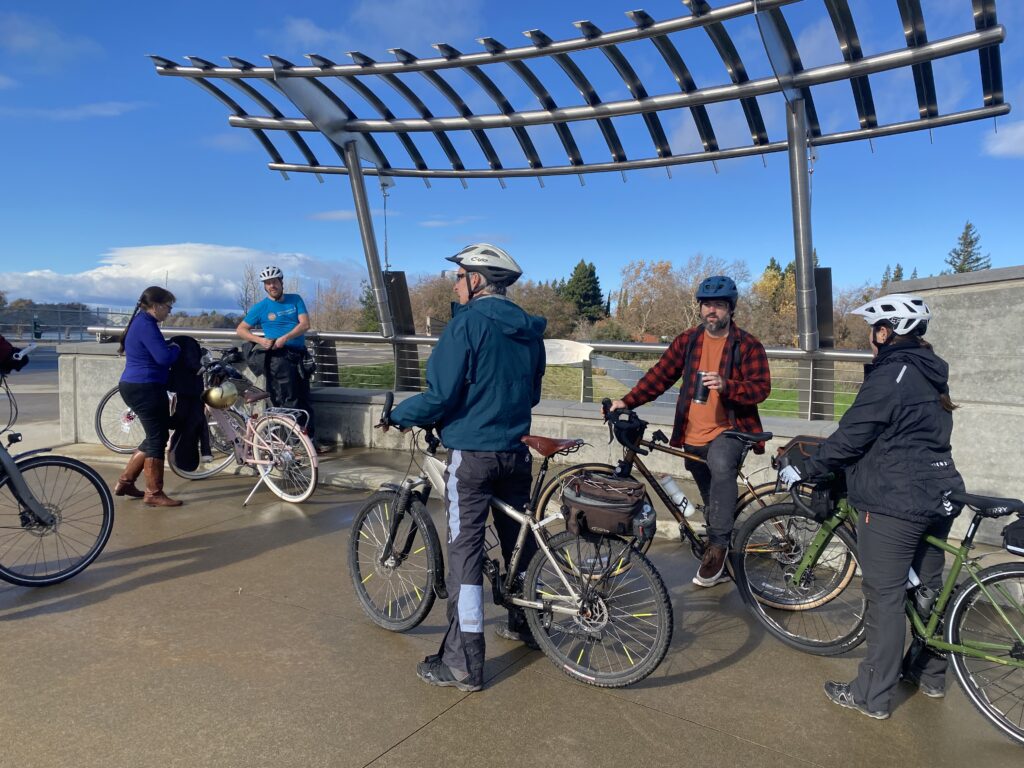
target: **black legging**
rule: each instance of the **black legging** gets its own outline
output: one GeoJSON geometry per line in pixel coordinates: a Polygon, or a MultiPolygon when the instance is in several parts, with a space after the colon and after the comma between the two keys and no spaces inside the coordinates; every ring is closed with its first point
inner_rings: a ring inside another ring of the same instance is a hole
{"type": "Polygon", "coordinates": [[[120,381],[118,387],[121,395],[126,404],[136,413],[142,423],[146,437],[138,447],[148,458],[164,459],[169,434],[170,414],[166,383],[135,383],[120,381]]]}

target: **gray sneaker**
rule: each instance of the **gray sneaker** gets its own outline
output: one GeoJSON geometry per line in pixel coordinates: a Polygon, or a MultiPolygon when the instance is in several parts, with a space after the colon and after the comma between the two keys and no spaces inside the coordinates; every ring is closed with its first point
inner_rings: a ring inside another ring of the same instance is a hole
{"type": "Polygon", "coordinates": [[[881,720],[888,719],[891,714],[887,711],[872,711],[855,701],[850,684],[827,681],[824,685],[826,696],[834,703],[845,708],[853,709],[871,718],[881,720]]]}
{"type": "Polygon", "coordinates": [[[918,688],[921,693],[927,697],[932,698],[944,698],[945,692],[944,687],[934,686],[925,682],[920,679],[919,675],[909,672],[904,672],[901,677],[902,681],[907,684],[918,688]]]}

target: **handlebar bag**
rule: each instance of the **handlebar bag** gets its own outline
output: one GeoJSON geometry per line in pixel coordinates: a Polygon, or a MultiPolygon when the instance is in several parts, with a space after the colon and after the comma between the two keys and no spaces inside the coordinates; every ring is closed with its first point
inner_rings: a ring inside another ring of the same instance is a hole
{"type": "Polygon", "coordinates": [[[1024,556],[1024,517],[1005,527],[1002,532],[1003,538],[1003,545],[1006,550],[1018,556],[1024,556]]]}
{"type": "Polygon", "coordinates": [[[562,511],[567,523],[567,529],[575,535],[585,532],[618,535],[633,535],[634,529],[633,522],[635,517],[641,513],[644,505],[646,490],[643,484],[631,478],[617,478],[611,475],[589,472],[583,472],[570,479],[562,488],[562,511]]]}

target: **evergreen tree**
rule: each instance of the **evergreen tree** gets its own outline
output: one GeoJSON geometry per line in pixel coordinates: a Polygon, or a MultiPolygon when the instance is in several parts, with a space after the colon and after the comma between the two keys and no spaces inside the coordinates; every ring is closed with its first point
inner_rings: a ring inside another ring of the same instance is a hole
{"type": "Polygon", "coordinates": [[[882,275],[881,282],[881,287],[884,289],[893,279],[892,275],[892,271],[888,263],[882,275]]]}
{"type": "Polygon", "coordinates": [[[918,273],[916,267],[912,270],[911,279],[917,279],[918,277],[918,273]]]}
{"type": "Polygon", "coordinates": [[[364,280],[361,284],[362,291],[359,300],[361,308],[356,325],[356,331],[363,332],[380,332],[380,325],[375,297],[372,287],[368,281],[364,280]]]}
{"type": "Polygon", "coordinates": [[[899,282],[904,280],[904,270],[901,264],[897,263],[893,271],[892,276],[892,282],[899,282]]]}
{"type": "Polygon", "coordinates": [[[604,302],[599,281],[594,264],[580,260],[568,281],[563,284],[559,292],[561,296],[574,304],[580,316],[592,322],[605,316],[604,302]]]}
{"type": "Polygon", "coordinates": [[[945,263],[950,266],[953,273],[963,273],[982,270],[990,268],[991,264],[989,255],[981,255],[980,246],[980,236],[972,223],[968,220],[958,240],[957,246],[950,251],[945,263]]]}
{"type": "Polygon", "coordinates": [[[774,257],[770,257],[770,260],[765,270],[765,274],[771,273],[780,276],[782,275],[782,269],[781,267],[774,257]]]}

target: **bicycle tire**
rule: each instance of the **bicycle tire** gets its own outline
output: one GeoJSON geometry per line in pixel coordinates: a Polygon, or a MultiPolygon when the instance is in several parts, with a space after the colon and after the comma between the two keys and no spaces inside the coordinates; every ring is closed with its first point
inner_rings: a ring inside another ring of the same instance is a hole
{"type": "Polygon", "coordinates": [[[318,479],[318,469],[315,450],[310,440],[292,419],[273,415],[266,415],[259,418],[254,426],[253,453],[257,460],[272,463],[256,465],[269,489],[282,500],[291,503],[300,503],[308,499],[315,490],[318,479]]]}
{"type": "Polygon", "coordinates": [[[597,687],[616,688],[636,683],[651,674],[663,660],[671,641],[673,630],[673,609],[662,579],[647,557],[620,538],[588,535],[577,536],[565,530],[546,541],[558,566],[553,565],[542,550],[537,552],[528,566],[524,584],[524,598],[533,601],[542,601],[546,606],[575,605],[561,580],[560,572],[584,598],[585,611],[568,614],[525,608],[527,620],[534,637],[547,657],[570,677],[597,687]],[[613,563],[611,572],[606,566],[600,573],[587,572],[585,563],[613,563]],[[628,560],[615,559],[628,551],[628,560]]]}
{"type": "Polygon", "coordinates": [[[380,563],[380,554],[386,541],[398,494],[394,491],[379,491],[370,498],[357,514],[352,526],[349,541],[349,570],[354,590],[361,608],[374,623],[390,631],[403,632],[418,626],[429,613],[435,601],[436,564],[441,563],[439,538],[426,509],[419,499],[412,497],[396,535],[396,542],[409,543],[409,553],[391,565],[380,563]]]}
{"type": "Polygon", "coordinates": [[[753,514],[737,533],[731,558],[737,586],[750,611],[771,634],[793,648],[816,655],[831,656],[847,653],[865,639],[865,600],[860,581],[860,567],[856,555],[855,534],[845,526],[838,527],[823,547],[823,552],[814,566],[808,570],[801,585],[794,585],[791,580],[792,570],[800,561],[808,545],[820,529],[821,524],[791,504],[776,504],[753,514]]]}
{"type": "Polygon", "coordinates": [[[118,387],[114,386],[100,399],[94,418],[94,429],[101,443],[110,450],[120,454],[131,454],[146,437],[141,421],[131,408],[125,404],[118,387]]]}
{"type": "Polygon", "coordinates": [[[28,457],[16,463],[21,475],[36,498],[55,518],[54,524],[45,527],[17,500],[10,476],[0,477],[0,578],[20,586],[47,586],[61,582],[81,572],[99,556],[110,537],[114,515],[114,502],[108,486],[96,471],[78,460],[62,456],[48,455],[28,457]]]}
{"type": "Polygon", "coordinates": [[[977,573],[977,581],[969,579],[961,583],[951,600],[946,619],[946,642],[964,646],[974,641],[986,644],[987,655],[1012,661],[1014,665],[1005,665],[951,651],[949,655],[957,678],[967,697],[981,714],[1002,733],[1019,744],[1024,744],[1024,643],[1020,639],[1024,634],[1024,563],[1015,562],[988,567],[977,573]],[[1001,602],[994,606],[989,596],[1001,602]],[[1005,649],[998,649],[995,645],[1005,645],[1005,649]]]}
{"type": "MultiPolygon", "coordinates": [[[[167,450],[167,463],[173,473],[184,479],[193,480],[203,479],[217,474],[235,462],[236,457],[234,452],[233,441],[229,436],[224,435],[220,423],[209,413],[209,409],[204,409],[209,424],[212,461],[206,463],[201,460],[196,470],[190,471],[182,469],[176,464],[173,450],[167,450]]],[[[222,411],[223,417],[233,422],[237,436],[241,439],[245,434],[246,429],[243,417],[233,410],[226,409],[222,411]]]]}

